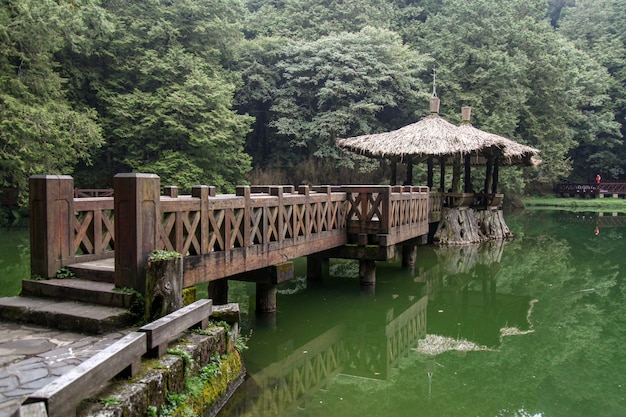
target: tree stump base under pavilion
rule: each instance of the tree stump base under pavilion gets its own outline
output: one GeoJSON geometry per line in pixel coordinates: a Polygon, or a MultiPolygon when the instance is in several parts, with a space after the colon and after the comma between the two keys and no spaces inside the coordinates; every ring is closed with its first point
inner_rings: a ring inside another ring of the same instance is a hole
{"type": "Polygon", "coordinates": [[[500,240],[513,237],[504,219],[502,210],[495,208],[491,208],[476,210],[470,208],[462,207],[460,208],[442,208],[441,218],[434,236],[434,243],[441,245],[465,245],[484,242],[491,240],[500,240]]]}

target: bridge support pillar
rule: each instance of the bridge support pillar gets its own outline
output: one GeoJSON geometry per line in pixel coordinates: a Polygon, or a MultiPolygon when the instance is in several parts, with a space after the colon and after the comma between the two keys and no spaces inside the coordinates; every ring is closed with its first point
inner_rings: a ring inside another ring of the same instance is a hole
{"type": "Polygon", "coordinates": [[[210,281],[208,285],[208,294],[209,298],[213,300],[213,305],[223,305],[228,304],[228,279],[223,278],[225,279],[221,279],[210,281]]]}
{"type": "Polygon", "coordinates": [[[275,313],[277,308],[276,298],[277,294],[277,290],[274,284],[259,282],[256,285],[256,312],[262,314],[275,313]]]}
{"type": "Polygon", "coordinates": [[[329,258],[325,258],[312,256],[307,256],[307,282],[320,282],[324,279],[329,278],[329,258]]]}
{"type": "Polygon", "coordinates": [[[415,262],[417,254],[417,246],[413,244],[407,244],[402,245],[402,269],[409,270],[413,269],[415,265],[415,262]]]}
{"type": "Polygon", "coordinates": [[[363,260],[359,260],[359,270],[360,286],[374,286],[376,281],[376,264],[374,260],[365,260],[361,259],[363,260]]]}

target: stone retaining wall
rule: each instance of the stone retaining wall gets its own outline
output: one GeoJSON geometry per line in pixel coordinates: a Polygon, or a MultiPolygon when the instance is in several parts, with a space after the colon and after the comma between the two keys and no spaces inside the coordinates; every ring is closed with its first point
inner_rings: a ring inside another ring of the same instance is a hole
{"type": "Polygon", "coordinates": [[[222,358],[220,372],[208,385],[210,396],[202,389],[202,399],[189,397],[185,403],[180,404],[179,408],[189,407],[195,410],[195,415],[214,416],[236,388],[242,383],[245,372],[244,365],[227,331],[222,327],[211,327],[201,332],[187,332],[169,346],[169,353],[158,359],[143,360],[139,374],[129,380],[120,380],[111,382],[104,387],[96,388],[90,398],[83,401],[76,414],[82,417],[90,416],[107,417],[143,417],[150,415],[148,410],[161,410],[167,403],[168,394],[188,394],[186,381],[198,375],[201,369],[208,364],[216,357],[222,358]]]}

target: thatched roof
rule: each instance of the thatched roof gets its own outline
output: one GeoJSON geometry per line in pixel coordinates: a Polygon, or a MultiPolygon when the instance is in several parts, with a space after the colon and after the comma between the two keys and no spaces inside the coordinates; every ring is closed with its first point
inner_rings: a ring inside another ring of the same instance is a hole
{"type": "Polygon", "coordinates": [[[475,128],[469,121],[471,110],[468,106],[462,109],[463,122],[459,128],[462,133],[472,140],[481,142],[483,146],[480,153],[485,155],[500,156],[500,164],[509,165],[523,164],[528,166],[537,165],[541,162],[535,158],[540,152],[539,150],[529,146],[521,144],[513,140],[475,128]]]}
{"type": "MultiPolygon", "coordinates": [[[[484,145],[480,153],[486,155],[500,156],[500,165],[516,165],[521,164],[530,166],[537,165],[540,161],[535,158],[540,151],[534,148],[494,134],[477,129],[470,124],[465,124],[458,127],[461,131],[471,138],[478,138],[475,140],[481,140],[484,145]]],[[[477,155],[476,162],[477,166],[483,164],[484,157],[477,155]]]]}
{"type": "Polygon", "coordinates": [[[482,149],[483,145],[477,136],[470,137],[461,131],[458,127],[440,117],[438,113],[438,98],[434,97],[431,100],[431,114],[414,123],[393,131],[381,133],[370,134],[347,138],[341,138],[336,141],[337,145],[353,152],[374,157],[389,157],[394,156],[398,157],[413,156],[421,157],[434,156],[444,156],[456,154],[466,154],[482,149]]]}
{"type": "Polygon", "coordinates": [[[467,118],[461,126],[456,126],[440,117],[438,113],[439,99],[434,96],[431,100],[431,114],[417,122],[389,132],[362,135],[354,137],[337,139],[336,144],[340,147],[356,153],[373,157],[399,157],[414,156],[419,160],[431,156],[447,156],[472,154],[476,164],[484,164],[484,155],[502,156],[500,163],[505,164],[515,164],[536,165],[538,161],[532,157],[538,155],[539,150],[514,141],[473,127],[469,122],[469,111],[467,111],[467,118]]]}

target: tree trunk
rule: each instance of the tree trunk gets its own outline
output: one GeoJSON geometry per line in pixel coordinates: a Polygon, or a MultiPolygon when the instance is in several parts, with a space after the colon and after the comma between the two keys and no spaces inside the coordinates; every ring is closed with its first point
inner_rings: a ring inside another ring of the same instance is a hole
{"type": "Polygon", "coordinates": [[[171,313],[183,307],[182,292],[183,266],[182,258],[175,258],[173,259],[149,261],[147,265],[146,278],[145,319],[149,322],[171,313]]]}

